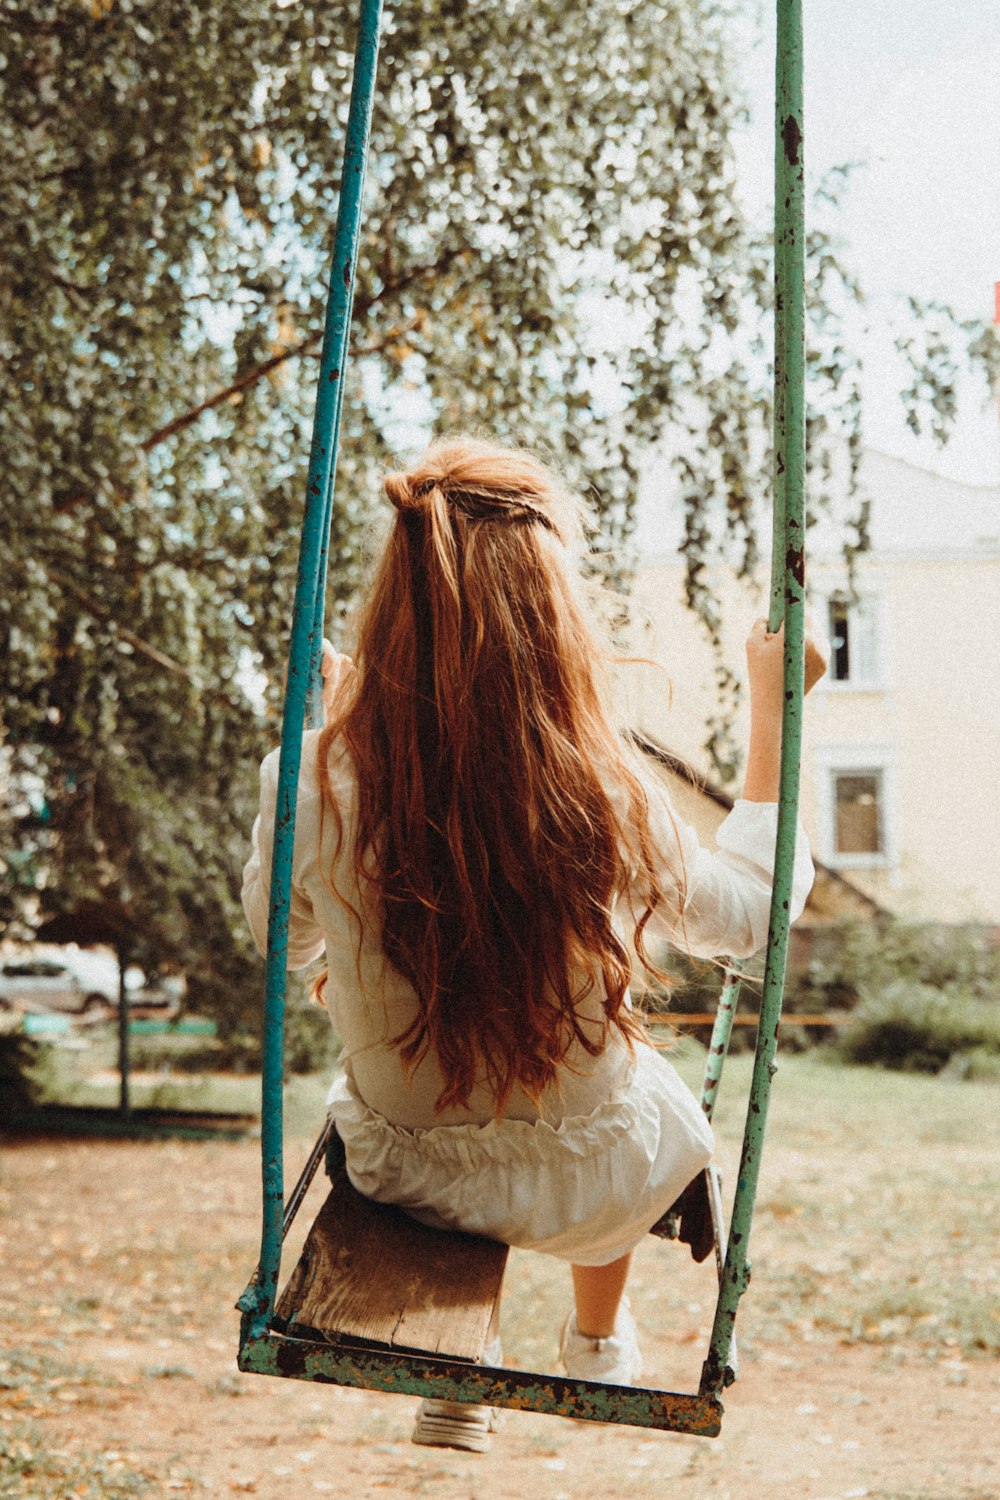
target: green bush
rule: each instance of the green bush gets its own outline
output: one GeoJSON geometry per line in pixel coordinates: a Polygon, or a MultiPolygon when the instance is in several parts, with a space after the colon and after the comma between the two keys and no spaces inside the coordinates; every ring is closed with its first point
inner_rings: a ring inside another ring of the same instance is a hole
{"type": "Polygon", "coordinates": [[[155,1070],[167,1067],[183,1073],[226,1072],[241,1074],[251,1074],[261,1071],[261,1043],[259,1037],[245,1032],[233,1032],[220,1039],[179,1035],[132,1037],[129,1048],[130,1064],[135,1070],[155,1070]]]}
{"type": "Polygon", "coordinates": [[[1000,995],[1000,953],[988,943],[981,928],[908,923],[887,917],[870,921],[847,919],[816,930],[809,962],[799,973],[790,975],[786,990],[788,1008],[806,1011],[853,1009],[863,997],[886,991],[898,981],[987,1000],[1000,995]]]}
{"type": "MultiPolygon", "coordinates": [[[[170,1067],[181,1073],[224,1072],[242,1074],[260,1073],[262,1062],[262,1037],[248,1030],[235,1030],[216,1038],[188,1037],[181,1035],[139,1035],[130,1040],[130,1063],[134,1070],[170,1067]]],[[[330,1069],[338,1054],[339,1045],[325,1010],[293,993],[287,999],[285,1013],[285,1071],[289,1074],[306,1074],[330,1069]]]]}
{"type": "Polygon", "coordinates": [[[898,979],[883,988],[863,986],[861,998],[838,1045],[845,1060],[907,1070],[936,1073],[948,1066],[959,1076],[984,1076],[989,1070],[984,1060],[994,1056],[1000,1063],[1000,1008],[969,990],[945,989],[898,979]],[[962,1068],[961,1059],[970,1059],[968,1068],[962,1068]]]}
{"type": "Polygon", "coordinates": [[[943,1070],[941,1075],[964,1081],[985,1082],[995,1083],[1000,1082],[1000,1050],[974,1046],[971,1050],[955,1053],[943,1070]]]}
{"type": "Polygon", "coordinates": [[[35,1107],[49,1094],[53,1077],[52,1048],[44,1039],[27,1035],[19,1029],[11,1028],[0,1033],[0,1119],[6,1114],[35,1107]]]}
{"type": "MultiPolygon", "coordinates": [[[[846,920],[815,930],[808,962],[797,970],[793,964],[786,983],[780,1044],[784,1051],[800,1051],[822,1039],[847,1060],[936,1073],[946,1067],[954,1077],[994,1078],[1000,1070],[1000,955],[980,928],[921,925],[885,918],[872,921],[846,920]],[[796,1015],[851,1012],[850,1026],[840,1034],[796,1025],[796,1015]]],[[[648,1003],[654,1013],[715,1011],[722,983],[722,966],[670,953],[661,961],[671,978],[670,985],[656,985],[648,1003]]],[[[758,1010],[763,956],[757,955],[744,982],[739,1011],[745,1014],[758,1010]]],[[[754,1045],[753,1027],[735,1027],[732,1039],[733,1051],[754,1045]]],[[[696,1033],[704,1041],[710,1034],[709,1027],[696,1033]]]]}
{"type": "Polygon", "coordinates": [[[307,1074],[331,1068],[339,1053],[339,1042],[333,1030],[327,1010],[310,1001],[287,1006],[285,1022],[285,1070],[291,1074],[307,1074]]]}

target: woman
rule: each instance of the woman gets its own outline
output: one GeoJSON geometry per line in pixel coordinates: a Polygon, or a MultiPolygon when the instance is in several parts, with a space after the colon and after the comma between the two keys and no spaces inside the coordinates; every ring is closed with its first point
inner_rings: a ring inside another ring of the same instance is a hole
{"type": "MultiPolygon", "coordinates": [[[[325,728],[306,735],[299,787],[289,935],[289,967],[303,967],[325,951],[327,972],[318,988],[343,1043],[343,1069],[329,1099],[354,1185],[371,1198],[399,1204],[426,1223],[474,1232],[560,1257],[572,1265],[575,1308],[564,1328],[561,1355],[569,1375],[626,1384],[638,1379],[642,1361],[624,1290],[633,1249],[712,1156],[712,1133],[694,1097],[650,1041],[628,995],[635,968],[651,968],[646,943],[665,938],[691,955],[750,955],[766,938],[775,834],[782,686],[782,640],[758,622],[747,645],[752,721],[744,794],[719,831],[717,852],[704,851],[634,755],[613,721],[577,567],[583,536],[580,508],[552,473],[530,454],[458,438],[434,445],[417,465],[384,480],[396,515],[359,622],[356,662],[323,648],[325,728]]],[[[261,807],[243,893],[248,919],[264,948],[277,773],[276,751],[262,767],[261,807]]],[[[814,872],[800,829],[793,882],[792,916],[802,910],[814,872]]],[[[824,670],[820,652],[808,643],[806,689],[824,670]]]]}

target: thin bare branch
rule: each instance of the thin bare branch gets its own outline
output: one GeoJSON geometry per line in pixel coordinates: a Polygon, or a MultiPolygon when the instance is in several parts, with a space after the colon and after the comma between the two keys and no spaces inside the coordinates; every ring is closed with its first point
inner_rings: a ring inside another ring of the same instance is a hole
{"type": "Polygon", "coordinates": [[[139,445],[139,452],[148,453],[165,441],[191,425],[202,415],[247,390],[287,361],[313,351],[319,346],[321,336],[317,334],[247,370],[236,380],[204,401],[178,416],[152,434],[139,445]]]}
{"type": "MultiPolygon", "coordinates": [[[[206,688],[193,672],[167,653],[154,646],[118,621],[113,612],[102,605],[66,575],[46,562],[45,567],[50,579],[74,598],[91,617],[111,626],[120,640],[165,670],[182,677],[196,687],[201,695],[225,704],[237,712],[240,706],[219,689],[206,688]]],[[[25,564],[19,563],[23,571],[25,564]]]]}
{"type": "MultiPolygon", "coordinates": [[[[191,425],[207,412],[242,394],[289,360],[317,352],[322,335],[316,334],[245,371],[236,380],[188,410],[178,415],[139,444],[136,451],[145,455],[191,425]]],[[[455,247],[435,262],[416,266],[392,284],[386,284],[377,292],[358,303],[358,314],[363,317],[375,305],[390,295],[396,295],[428,275],[439,275],[455,261],[468,256],[470,252],[464,247],[455,247]]],[[[373,344],[351,346],[351,356],[363,357],[382,352],[404,334],[413,330],[419,320],[412,319],[388,331],[384,338],[373,344]]],[[[88,498],[89,491],[77,491],[56,506],[60,513],[69,512],[88,498]]]]}

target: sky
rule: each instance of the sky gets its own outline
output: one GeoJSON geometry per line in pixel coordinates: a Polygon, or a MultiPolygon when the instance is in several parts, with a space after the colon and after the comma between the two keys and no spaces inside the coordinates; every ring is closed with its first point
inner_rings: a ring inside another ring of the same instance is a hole
{"type": "MultiPolygon", "coordinates": [[[[1000,423],[995,402],[984,409],[985,389],[969,380],[960,389],[960,423],[946,449],[910,437],[899,412],[899,374],[885,326],[887,316],[907,292],[950,304],[964,318],[993,319],[995,282],[1000,281],[1000,7],[995,0],[805,0],[805,148],[808,179],[815,184],[832,165],[860,162],[847,190],[840,220],[847,258],[869,295],[871,332],[867,340],[866,428],[870,445],[973,485],[1000,483],[1000,423]]],[[[745,55],[744,73],[754,118],[739,140],[741,181],[748,206],[757,218],[766,219],[773,202],[773,0],[765,0],[761,42],[745,55]]]]}
{"type": "MultiPolygon", "coordinates": [[[[906,429],[898,394],[906,382],[906,370],[894,351],[890,322],[900,325],[906,294],[951,305],[962,318],[993,320],[995,283],[1000,281],[1000,0],[805,0],[805,152],[808,184],[815,186],[832,167],[855,162],[837,222],[845,260],[866,290],[868,332],[858,331],[866,366],[864,418],[868,446],[970,485],[1000,485],[1000,415],[981,378],[966,377],[959,383],[959,417],[948,445],[941,450],[930,437],[917,439],[906,429]]],[[[737,45],[752,122],[736,133],[740,188],[754,221],[768,225],[773,212],[773,138],[774,0],[738,0],[745,20],[737,45]]],[[[429,413],[419,401],[415,410],[400,410],[399,445],[419,444],[429,413]]],[[[642,506],[640,529],[659,532],[662,523],[642,506]]],[[[603,323],[608,309],[596,305],[595,323],[603,323]]]]}

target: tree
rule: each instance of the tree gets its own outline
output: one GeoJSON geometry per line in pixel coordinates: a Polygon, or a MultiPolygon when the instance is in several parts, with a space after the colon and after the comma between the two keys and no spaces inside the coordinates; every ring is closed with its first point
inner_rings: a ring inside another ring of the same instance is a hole
{"type": "MultiPolygon", "coordinates": [[[[0,558],[1,726],[13,799],[7,814],[7,919],[23,922],[96,892],[130,906],[156,957],[186,963],[204,999],[245,996],[253,967],[235,893],[261,753],[274,738],[300,516],[326,263],[336,208],[356,6],[322,0],[0,0],[6,39],[0,73],[8,147],[0,164],[3,503],[9,541],[0,558]]],[[[409,0],[386,17],[331,559],[330,596],[335,626],[359,583],[378,470],[418,426],[484,427],[546,449],[595,500],[605,572],[623,582],[641,454],[672,427],[686,518],[689,599],[713,628],[704,564],[720,528],[747,568],[755,561],[754,500],[766,490],[766,360],[753,352],[753,335],[769,302],[767,254],[738,211],[728,130],[739,109],[726,37],[727,0],[592,0],[586,7],[527,0],[409,0]],[[602,348],[592,334],[594,298],[612,296],[628,345],[602,348]]],[[[826,236],[813,234],[813,455],[822,481],[824,431],[841,430],[858,446],[857,370],[839,342],[839,302],[855,292],[826,236]]]]}

